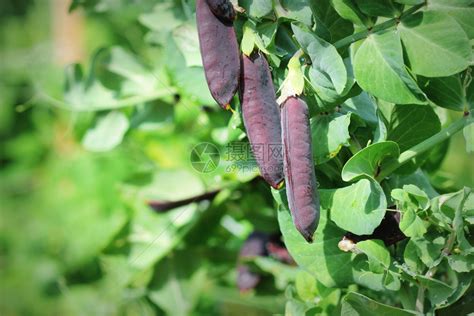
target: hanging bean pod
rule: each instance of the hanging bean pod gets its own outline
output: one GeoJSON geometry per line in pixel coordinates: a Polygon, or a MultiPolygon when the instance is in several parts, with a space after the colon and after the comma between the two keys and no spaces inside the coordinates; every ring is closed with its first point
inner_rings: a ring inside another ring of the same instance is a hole
{"type": "Polygon", "coordinates": [[[243,119],[251,147],[263,178],[274,188],[278,188],[283,180],[283,162],[281,142],[281,131],[279,107],[276,101],[276,97],[269,66],[264,56],[260,53],[254,53],[250,56],[242,55],[242,74],[240,94],[241,99],[243,119]]]}
{"type": "Polygon", "coordinates": [[[304,101],[296,97],[288,97],[282,106],[281,120],[282,122],[282,135],[286,191],[289,206],[293,221],[297,229],[309,243],[311,242],[319,221],[320,207],[319,198],[312,154],[312,142],[308,106],[304,101]]]}
{"type": "Polygon", "coordinates": [[[232,23],[223,21],[216,16],[211,10],[206,0],[196,0],[196,15],[201,54],[207,82],[212,96],[221,107],[228,109],[230,103],[238,88],[240,72],[240,64],[239,49],[234,29],[232,23]]]}

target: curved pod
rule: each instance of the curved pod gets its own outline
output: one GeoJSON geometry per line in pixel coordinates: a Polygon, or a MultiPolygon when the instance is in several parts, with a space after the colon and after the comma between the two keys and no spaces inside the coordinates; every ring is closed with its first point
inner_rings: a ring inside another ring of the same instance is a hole
{"type": "Polygon", "coordinates": [[[232,23],[225,23],[213,14],[206,0],[196,0],[196,15],[201,54],[207,82],[212,96],[220,106],[227,109],[231,100],[236,92],[238,87],[240,71],[240,65],[239,50],[235,32],[232,23]]]}
{"type": "Polygon", "coordinates": [[[320,207],[312,153],[312,145],[311,132],[309,120],[309,112],[307,104],[301,99],[294,97],[290,97],[283,103],[281,117],[285,180],[288,203],[296,228],[308,242],[311,242],[319,221],[320,207]]]}
{"type": "Polygon", "coordinates": [[[277,102],[269,66],[264,56],[259,53],[254,53],[249,57],[245,55],[242,56],[242,74],[240,94],[241,100],[243,120],[251,146],[262,176],[272,187],[278,188],[283,180],[283,158],[281,154],[281,135],[280,114],[277,102]]]}

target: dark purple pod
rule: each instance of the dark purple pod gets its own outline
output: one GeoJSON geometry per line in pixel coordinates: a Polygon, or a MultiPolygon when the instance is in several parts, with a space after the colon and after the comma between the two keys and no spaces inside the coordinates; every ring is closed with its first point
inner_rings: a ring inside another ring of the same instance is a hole
{"type": "Polygon", "coordinates": [[[206,0],[207,3],[210,9],[214,14],[216,16],[225,22],[229,22],[231,23],[235,20],[236,14],[233,6],[230,0],[206,0]]]}
{"type": "Polygon", "coordinates": [[[249,141],[262,176],[272,187],[277,188],[282,182],[284,177],[283,172],[283,161],[281,141],[281,127],[279,106],[276,101],[276,97],[269,66],[264,56],[260,53],[255,53],[250,56],[242,55],[242,73],[240,91],[243,119],[249,141]]]}
{"type": "Polygon", "coordinates": [[[215,16],[210,9],[206,0],[196,0],[196,15],[201,54],[207,82],[212,96],[221,107],[228,109],[230,102],[237,90],[239,82],[240,70],[240,64],[239,49],[234,29],[232,23],[225,23],[215,16]]]}
{"type": "Polygon", "coordinates": [[[312,154],[312,143],[308,105],[302,100],[295,97],[290,97],[283,103],[281,112],[283,152],[284,160],[285,182],[288,202],[294,223],[297,229],[308,242],[312,242],[313,235],[318,225],[320,212],[320,206],[312,154]]]}
{"type": "MultiPolygon", "coordinates": [[[[268,241],[268,235],[264,233],[258,232],[253,232],[247,239],[244,243],[240,251],[239,256],[239,261],[241,261],[258,256],[266,256],[267,254],[266,245],[268,241]]],[[[257,273],[253,272],[247,264],[239,262],[237,269],[237,285],[240,291],[244,292],[252,289],[256,287],[260,281],[260,277],[257,273]]]]}

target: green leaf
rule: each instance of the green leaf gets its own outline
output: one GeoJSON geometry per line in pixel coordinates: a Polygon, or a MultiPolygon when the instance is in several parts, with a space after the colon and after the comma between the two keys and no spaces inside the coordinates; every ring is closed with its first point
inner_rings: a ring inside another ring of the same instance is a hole
{"type": "Polygon", "coordinates": [[[471,46],[467,37],[455,19],[441,12],[425,11],[404,17],[398,27],[399,33],[404,45],[410,66],[413,72],[428,77],[434,77],[449,76],[459,72],[465,69],[469,66],[471,59],[471,46]],[[429,54],[429,58],[425,57],[429,54]]]}
{"type": "Polygon", "coordinates": [[[415,185],[411,184],[403,185],[403,189],[394,189],[391,194],[394,199],[397,200],[399,205],[402,210],[406,210],[411,209],[418,210],[416,209],[425,210],[429,208],[430,202],[427,194],[415,185]]]}
{"type": "Polygon", "coordinates": [[[172,33],[174,40],[184,57],[186,61],[186,65],[189,67],[196,66],[202,66],[202,59],[200,54],[199,39],[195,21],[190,21],[183,24],[173,30],[172,33]]]}
{"type": "MultiPolygon", "coordinates": [[[[455,208],[455,213],[452,226],[455,232],[458,245],[462,252],[468,253],[470,254],[474,254],[474,249],[471,245],[469,241],[465,238],[464,225],[463,217],[464,209],[466,209],[469,202],[468,198],[472,193],[472,188],[465,187],[455,195],[453,196],[452,200],[458,200],[457,204],[455,208]]],[[[472,203],[470,204],[471,209],[472,211],[472,203]]],[[[471,203],[474,201],[471,199],[471,203]]]]}
{"type": "Polygon", "coordinates": [[[315,234],[313,243],[309,243],[299,234],[294,225],[286,204],[285,190],[277,191],[272,189],[275,199],[284,202],[279,206],[278,215],[278,219],[281,231],[283,235],[283,239],[291,255],[300,267],[304,268],[315,276],[317,280],[327,287],[339,287],[346,286],[352,283],[352,272],[350,260],[351,254],[343,252],[338,248],[338,244],[345,232],[329,220],[329,210],[333,201],[333,190],[319,190],[321,205],[321,212],[319,224],[315,234]]]}
{"type": "Polygon", "coordinates": [[[373,267],[370,267],[367,259],[363,256],[355,256],[352,261],[353,273],[354,282],[359,285],[363,287],[368,288],[374,291],[385,291],[384,282],[384,273],[375,273],[372,271],[373,267]]]}
{"type": "Polygon", "coordinates": [[[266,48],[274,44],[274,42],[278,29],[278,23],[270,22],[263,22],[265,23],[258,24],[257,27],[258,34],[259,34],[266,48]]]}
{"type": "Polygon", "coordinates": [[[243,37],[241,43],[241,49],[242,51],[245,55],[250,56],[253,51],[255,46],[256,36],[254,29],[251,26],[250,22],[249,21],[244,24],[243,29],[243,37]]]}
{"type": "Polygon", "coordinates": [[[256,266],[263,271],[272,275],[275,279],[275,286],[279,289],[285,289],[290,283],[298,282],[298,273],[301,271],[296,267],[288,265],[269,257],[258,256],[253,261],[256,266]]]}
{"type": "Polygon", "coordinates": [[[323,77],[330,81],[337,93],[341,94],[346,86],[347,80],[347,71],[343,60],[335,48],[331,44],[316,36],[314,34],[295,25],[292,25],[292,29],[297,40],[303,49],[309,56],[312,62],[310,73],[310,79],[314,85],[319,86],[319,78],[323,77]]]}
{"type": "Polygon", "coordinates": [[[93,57],[91,63],[91,70],[87,77],[84,76],[80,65],[75,64],[66,68],[66,82],[65,86],[64,99],[67,104],[63,104],[59,101],[53,99],[51,102],[58,103],[60,107],[67,107],[71,110],[76,111],[92,111],[109,110],[132,106],[157,99],[163,97],[172,95],[176,92],[175,89],[168,85],[166,78],[159,78],[150,70],[144,66],[130,53],[119,47],[112,47],[111,49],[105,50],[98,50],[93,57]],[[105,87],[103,83],[96,77],[98,73],[103,72],[104,67],[109,72],[120,76],[119,81],[120,87],[115,90],[111,90],[105,87]]]}
{"type": "Polygon", "coordinates": [[[339,15],[344,18],[358,25],[367,25],[367,26],[371,25],[370,19],[363,13],[361,11],[356,4],[354,0],[334,0],[330,2],[339,15]]]}
{"type": "Polygon", "coordinates": [[[387,141],[373,144],[359,151],[347,161],[342,170],[342,179],[347,182],[352,181],[366,177],[374,179],[378,173],[383,162],[387,159],[397,159],[400,153],[398,145],[395,142],[387,141]]]}
{"type": "Polygon", "coordinates": [[[341,315],[348,316],[359,316],[357,315],[365,316],[374,315],[395,316],[416,315],[420,315],[413,311],[405,310],[394,307],[377,302],[361,294],[353,292],[349,292],[342,300],[342,306],[341,315]]]}
{"type": "MultiPolygon", "coordinates": [[[[187,67],[185,59],[183,55],[180,51],[173,37],[169,36],[167,39],[166,45],[164,49],[164,55],[163,59],[167,61],[164,66],[168,74],[170,74],[172,83],[177,89],[180,94],[188,96],[190,101],[194,101],[197,103],[210,105],[213,104],[217,106],[209,91],[205,77],[204,70],[202,67],[187,67]]],[[[160,80],[161,87],[164,81],[160,80]]],[[[171,90],[165,86],[165,90],[171,90]]]]}
{"type": "Polygon", "coordinates": [[[110,105],[117,103],[113,91],[106,88],[97,80],[93,76],[93,80],[88,80],[84,77],[81,65],[75,64],[74,65],[68,66],[65,71],[65,88],[64,99],[72,110],[102,110],[114,107],[110,105]]]}
{"type": "Polygon", "coordinates": [[[415,278],[427,289],[429,299],[433,305],[437,305],[445,302],[447,298],[453,294],[454,289],[447,284],[438,280],[419,275],[415,278]]]}
{"type": "Polygon", "coordinates": [[[452,269],[458,273],[469,272],[474,269],[474,254],[464,255],[457,255],[453,254],[447,257],[448,261],[448,262],[452,269]]]}
{"type": "Polygon", "coordinates": [[[413,103],[417,104],[421,104],[425,103],[425,96],[405,68],[403,59],[402,48],[399,35],[395,30],[389,30],[384,32],[370,35],[363,43],[357,51],[354,62],[354,71],[358,84],[366,91],[386,101],[403,104],[413,103]]]}
{"type": "Polygon", "coordinates": [[[199,259],[195,257],[197,253],[187,249],[186,250],[175,253],[156,267],[157,271],[151,283],[148,295],[149,299],[165,311],[169,315],[180,315],[182,316],[189,315],[197,303],[200,295],[202,295],[203,291],[209,284],[209,280],[205,269],[205,265],[201,265],[199,259]]]}
{"type": "Polygon", "coordinates": [[[430,0],[427,4],[427,9],[430,10],[446,13],[453,17],[462,27],[470,39],[474,38],[474,24],[472,18],[474,12],[474,8],[471,0],[430,0]]]}
{"type": "Polygon", "coordinates": [[[111,48],[108,53],[108,58],[105,65],[108,70],[128,80],[122,84],[122,94],[129,95],[138,95],[146,93],[151,93],[156,89],[158,84],[162,84],[153,72],[140,63],[135,55],[119,46],[111,48]]]}
{"type": "Polygon", "coordinates": [[[140,188],[140,197],[146,200],[173,201],[186,199],[205,193],[205,188],[200,178],[194,173],[185,169],[183,170],[161,170],[154,174],[151,182],[145,186],[140,188]]]}
{"type": "Polygon", "coordinates": [[[408,184],[414,185],[423,190],[424,193],[431,199],[439,195],[436,191],[431,184],[429,179],[425,173],[420,169],[418,169],[413,173],[409,175],[394,175],[390,177],[389,182],[391,188],[399,188],[404,186],[408,184]]]}
{"type": "Polygon", "coordinates": [[[175,114],[174,110],[176,109],[175,105],[172,105],[168,103],[157,100],[157,101],[144,104],[136,107],[133,115],[130,120],[130,128],[135,129],[146,131],[169,131],[173,129],[173,121],[175,114]]]}
{"type": "Polygon", "coordinates": [[[272,0],[261,0],[257,1],[249,0],[240,0],[239,5],[244,8],[249,15],[256,18],[260,18],[270,14],[271,13],[273,8],[272,5],[272,0]]]}
{"type": "Polygon", "coordinates": [[[472,274],[467,273],[457,274],[457,284],[454,293],[443,303],[437,306],[436,313],[442,316],[449,315],[461,315],[468,314],[472,308],[471,308],[474,298],[469,290],[471,285],[472,278],[473,278],[472,274]]]}
{"type": "Polygon", "coordinates": [[[336,189],[334,192],[330,217],[339,227],[358,235],[368,235],[372,234],[375,228],[378,227],[384,216],[386,211],[387,205],[386,199],[382,189],[377,182],[366,179],[362,179],[348,187],[336,189]]]}
{"type": "Polygon", "coordinates": [[[365,121],[370,124],[377,125],[379,120],[377,114],[377,107],[375,103],[371,98],[366,92],[362,92],[362,93],[345,101],[341,106],[344,111],[351,112],[359,116],[365,121]]]}
{"type": "Polygon", "coordinates": [[[392,0],[354,0],[362,12],[368,15],[373,16],[395,17],[400,16],[403,6],[393,3],[392,0]]]}
{"type": "Polygon", "coordinates": [[[281,92],[280,96],[277,101],[280,105],[290,96],[298,96],[302,94],[304,89],[304,75],[301,69],[300,57],[302,56],[297,52],[290,60],[288,64],[288,72],[287,76],[284,81],[280,86],[281,92]]]}
{"type": "Polygon", "coordinates": [[[350,138],[349,127],[351,120],[351,113],[343,115],[337,113],[333,113],[329,115],[319,115],[312,119],[311,122],[313,147],[313,157],[315,160],[315,164],[321,164],[331,159],[337,155],[343,146],[348,146],[350,138]]]}
{"type": "Polygon", "coordinates": [[[359,87],[355,83],[353,74],[351,60],[347,57],[344,61],[348,77],[347,83],[342,93],[337,93],[330,79],[326,76],[321,76],[318,71],[311,67],[307,73],[307,80],[309,80],[310,87],[316,94],[316,98],[317,102],[316,106],[318,112],[326,112],[331,110],[342,103],[347,99],[360,93],[361,91],[359,87]]]}
{"type": "Polygon", "coordinates": [[[387,137],[387,128],[384,120],[380,111],[378,109],[377,111],[377,123],[376,128],[374,132],[373,143],[377,143],[386,141],[387,137]]]}
{"type": "Polygon", "coordinates": [[[285,18],[297,21],[302,23],[308,26],[312,26],[313,22],[313,18],[311,9],[309,5],[309,0],[277,0],[279,1],[274,1],[274,5],[276,14],[279,18],[285,18]]]}
{"type": "Polygon", "coordinates": [[[156,42],[163,44],[166,42],[166,38],[170,31],[174,29],[184,22],[186,17],[181,7],[172,2],[165,2],[156,4],[151,12],[144,13],[139,16],[138,21],[145,26],[151,30],[154,34],[154,38],[157,38],[156,42]]]}
{"type": "Polygon", "coordinates": [[[395,273],[391,271],[387,271],[384,276],[383,284],[386,289],[393,291],[399,291],[401,287],[400,276],[395,273]]]}
{"type": "Polygon", "coordinates": [[[101,117],[97,122],[95,126],[87,131],[82,141],[83,146],[89,151],[100,152],[110,151],[121,143],[125,134],[129,127],[129,121],[126,115],[119,111],[112,111],[101,117]]]}
{"type": "Polygon", "coordinates": [[[416,213],[413,209],[409,209],[403,213],[400,223],[400,230],[408,237],[416,237],[421,236],[425,234],[427,230],[423,221],[416,213]]]}
{"type": "Polygon", "coordinates": [[[318,293],[316,283],[317,282],[313,275],[306,271],[300,270],[296,276],[295,285],[296,291],[299,297],[305,301],[312,301],[316,297],[318,293]]]}
{"type": "Polygon", "coordinates": [[[185,206],[176,208],[166,213],[157,214],[152,212],[149,207],[144,206],[142,201],[174,201],[189,198],[204,193],[205,189],[201,180],[193,173],[183,170],[168,170],[160,171],[154,175],[151,183],[144,187],[141,187],[138,193],[138,205],[136,205],[136,214],[131,224],[131,232],[129,236],[132,245],[129,257],[129,264],[134,267],[144,269],[153,265],[162,258],[179,243],[192,225],[198,220],[199,216],[196,203],[192,203],[185,206]]]}
{"type": "Polygon", "coordinates": [[[402,232],[409,237],[419,237],[425,234],[427,230],[424,221],[418,216],[417,212],[425,210],[429,207],[429,200],[426,194],[417,187],[413,185],[404,185],[402,189],[394,189],[391,194],[393,199],[397,201],[398,208],[402,211],[402,217],[399,225],[402,232]]]}
{"type": "MultiPolygon", "coordinates": [[[[250,56],[255,47],[256,47],[267,55],[272,54],[266,49],[271,43],[265,43],[261,37],[257,30],[257,26],[255,22],[249,19],[243,26],[243,35],[242,42],[241,47],[242,45],[242,50],[246,55],[250,56]]],[[[272,40],[267,37],[269,34],[262,33],[266,36],[266,40],[272,40]]],[[[274,34],[273,34],[269,36],[274,36],[274,34]]]]}
{"type": "MultiPolygon", "coordinates": [[[[313,304],[310,302],[303,301],[298,298],[296,294],[297,294],[293,286],[291,284],[285,291],[286,300],[285,311],[285,316],[300,316],[307,315],[308,310],[312,308],[313,304]]],[[[317,308],[318,312],[322,312],[320,308],[317,308]]]]}
{"type": "Polygon", "coordinates": [[[390,255],[389,251],[384,247],[383,241],[379,240],[368,240],[364,241],[356,243],[356,249],[362,252],[368,257],[369,267],[371,272],[380,274],[385,272],[385,270],[388,270],[391,262],[390,255]]]}
{"type": "Polygon", "coordinates": [[[415,273],[419,274],[423,272],[425,270],[425,266],[419,257],[418,250],[417,252],[417,247],[413,241],[409,240],[405,247],[403,255],[404,261],[404,262],[409,268],[409,269],[415,273]]]}
{"type": "Polygon", "coordinates": [[[464,91],[460,76],[458,74],[453,76],[436,78],[432,78],[428,79],[426,85],[423,89],[427,96],[432,102],[441,107],[456,111],[465,111],[468,107],[467,101],[464,95],[464,91]]]}
{"type": "Polygon", "coordinates": [[[441,130],[441,124],[439,118],[431,107],[427,105],[420,105],[418,106],[397,104],[393,109],[389,126],[388,135],[388,140],[398,143],[401,152],[408,150],[410,148],[435,134],[441,130]]]}
{"type": "Polygon", "coordinates": [[[409,240],[412,242],[416,249],[417,254],[423,263],[429,268],[430,268],[439,264],[439,258],[446,241],[445,237],[429,232],[422,237],[414,237],[409,240]]]}
{"type": "Polygon", "coordinates": [[[166,255],[170,251],[179,244],[183,237],[189,229],[191,223],[196,222],[199,216],[196,204],[191,204],[186,206],[178,208],[164,214],[155,214],[147,207],[141,207],[133,220],[131,224],[131,231],[128,238],[131,244],[131,248],[129,258],[129,265],[142,270],[151,267],[166,255]]]}
{"type": "Polygon", "coordinates": [[[318,36],[332,42],[334,42],[352,34],[353,32],[353,23],[345,19],[340,15],[335,10],[332,5],[336,5],[335,3],[341,0],[331,1],[326,1],[317,2],[311,1],[309,3],[316,21],[316,32],[318,36]],[[329,38],[325,36],[318,29],[319,25],[324,23],[325,29],[330,32],[329,38]]]}

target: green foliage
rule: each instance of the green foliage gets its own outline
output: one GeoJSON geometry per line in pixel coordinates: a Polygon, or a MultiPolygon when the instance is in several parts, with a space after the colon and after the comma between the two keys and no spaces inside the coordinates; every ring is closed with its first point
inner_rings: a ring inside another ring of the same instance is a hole
{"type": "Polygon", "coordinates": [[[279,100],[300,93],[310,107],[312,150],[319,186],[321,218],[312,244],[297,232],[287,205],[285,189],[273,190],[259,180],[255,160],[250,156],[237,95],[231,103],[233,111],[222,111],[209,94],[202,66],[195,17],[195,1],[139,1],[73,0],[69,10],[83,13],[91,58],[65,67],[52,64],[54,53],[45,41],[51,7],[7,1],[0,25],[7,31],[0,34],[0,59],[11,61],[0,66],[0,112],[2,150],[0,157],[2,216],[0,223],[0,255],[2,259],[0,314],[214,315],[218,314],[259,315],[382,315],[461,314],[474,293],[471,282],[474,265],[474,182],[467,177],[473,169],[460,170],[457,175],[448,176],[446,170],[473,161],[453,137],[465,137],[467,151],[474,151],[474,86],[472,75],[473,6],[469,0],[412,0],[232,1],[243,8],[234,24],[241,51],[248,54],[257,49],[267,56],[279,100]],[[264,232],[284,243],[294,261],[280,258],[278,252],[238,261],[239,250],[252,231],[264,232]],[[257,288],[242,294],[236,288],[237,263],[246,265],[261,277],[257,288]],[[399,218],[389,229],[384,225],[390,217],[399,218]],[[458,187],[452,179],[467,182],[458,187]],[[21,36],[26,25],[30,36],[21,36]],[[393,242],[392,234],[403,236],[393,242]]]}

